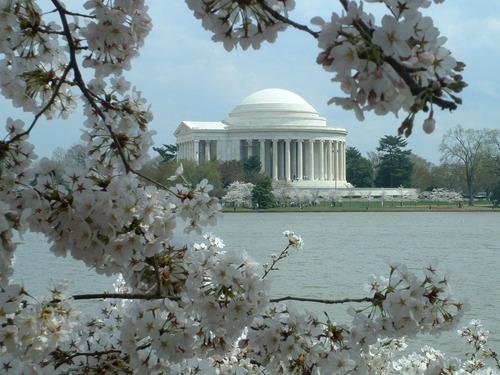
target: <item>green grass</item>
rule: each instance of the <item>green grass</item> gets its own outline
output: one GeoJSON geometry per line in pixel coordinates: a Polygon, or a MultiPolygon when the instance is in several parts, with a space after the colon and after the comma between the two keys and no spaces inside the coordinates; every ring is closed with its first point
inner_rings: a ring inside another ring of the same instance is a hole
{"type": "MultiPolygon", "coordinates": [[[[475,206],[469,207],[465,201],[461,208],[456,204],[451,204],[447,202],[434,202],[430,203],[425,201],[405,202],[399,202],[395,201],[385,202],[383,206],[379,201],[368,202],[364,201],[346,200],[341,204],[333,208],[329,202],[321,202],[319,205],[303,207],[302,209],[298,207],[276,207],[269,209],[262,209],[256,210],[249,208],[238,207],[235,211],[233,207],[224,207],[223,212],[314,212],[347,212],[386,211],[390,212],[399,211],[430,211],[458,211],[462,212],[467,211],[492,211],[492,205],[487,202],[476,202],[475,206]]],[[[498,209],[494,211],[500,212],[498,209]]]]}

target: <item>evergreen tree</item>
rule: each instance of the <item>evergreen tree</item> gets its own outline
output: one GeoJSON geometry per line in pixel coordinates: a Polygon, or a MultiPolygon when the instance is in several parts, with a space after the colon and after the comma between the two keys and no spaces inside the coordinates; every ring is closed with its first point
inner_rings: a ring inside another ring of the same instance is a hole
{"type": "Polygon", "coordinates": [[[158,152],[158,153],[164,162],[165,161],[175,160],[175,159],[177,155],[177,146],[173,144],[164,144],[160,147],[153,147],[154,151],[158,152]]]}
{"type": "Polygon", "coordinates": [[[499,207],[500,205],[500,182],[498,182],[491,192],[490,199],[493,204],[494,207],[499,207]]]}
{"type": "Polygon", "coordinates": [[[406,150],[407,141],[400,136],[384,136],[379,142],[378,150],[380,162],[376,174],[375,185],[378,187],[400,187],[398,186],[409,187],[411,184],[411,180],[413,168],[413,165],[410,158],[411,150],[406,150]]]}
{"type": "Polygon", "coordinates": [[[261,168],[261,163],[258,156],[252,156],[248,158],[243,162],[243,169],[245,173],[245,181],[254,183],[258,181],[260,178],[259,179],[259,175],[261,168]]]}
{"type": "Polygon", "coordinates": [[[348,147],[346,151],[346,171],[347,181],[357,187],[371,187],[373,184],[373,170],[371,162],[367,158],[363,157],[361,153],[354,147],[348,147]]]}
{"type": "Polygon", "coordinates": [[[274,207],[275,201],[274,196],[272,193],[273,188],[272,187],[272,183],[269,177],[265,176],[260,179],[256,184],[252,191],[252,201],[254,205],[259,208],[263,208],[265,209],[274,207]]]}

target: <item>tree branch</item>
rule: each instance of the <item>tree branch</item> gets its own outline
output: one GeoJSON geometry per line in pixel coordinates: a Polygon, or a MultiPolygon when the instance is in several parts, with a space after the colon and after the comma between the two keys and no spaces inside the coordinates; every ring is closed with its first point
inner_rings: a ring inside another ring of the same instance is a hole
{"type": "MultiPolygon", "coordinates": [[[[147,300],[164,299],[168,299],[174,301],[179,301],[181,297],[173,296],[163,296],[156,293],[154,294],[129,293],[96,293],[94,294],[81,294],[71,296],[75,300],[80,300],[103,299],[128,299],[132,300],[135,299],[147,300]]],[[[55,300],[52,302],[59,302],[59,300],[55,300]]]]}
{"type": "MultiPolygon", "coordinates": [[[[392,67],[395,71],[403,80],[410,90],[413,96],[417,96],[423,92],[425,88],[419,85],[412,77],[410,72],[415,71],[403,65],[391,56],[382,55],[384,56],[384,61],[392,67]]],[[[442,109],[455,110],[458,108],[456,103],[434,95],[429,99],[431,103],[436,105],[442,109]]],[[[367,42],[371,43],[371,29],[361,20],[354,20],[353,24],[367,42]]],[[[347,0],[339,0],[346,12],[348,11],[348,4],[347,0]]]]}
{"type": "Polygon", "coordinates": [[[91,357],[98,357],[111,354],[120,354],[123,352],[120,350],[115,349],[112,349],[104,351],[86,352],[78,352],[71,354],[64,353],[58,352],[65,355],[66,355],[66,357],[58,362],[55,366],[56,369],[65,363],[69,362],[75,358],[80,356],[91,357]]]}
{"type": "Polygon", "coordinates": [[[318,32],[311,30],[308,26],[301,24],[300,24],[284,16],[272,8],[267,5],[264,0],[259,1],[263,9],[273,16],[273,17],[282,22],[290,25],[299,30],[307,32],[315,38],[319,38],[319,32],[318,32]]]}
{"type": "Polygon", "coordinates": [[[349,298],[337,300],[329,299],[323,299],[303,297],[285,296],[287,297],[282,297],[278,298],[270,299],[270,302],[275,302],[290,301],[311,302],[323,304],[337,304],[352,303],[373,302],[375,299],[368,297],[353,299],[349,298]]]}
{"type": "Polygon", "coordinates": [[[59,91],[67,76],[69,72],[72,68],[69,63],[65,68],[62,75],[59,80],[55,87],[53,92],[48,102],[43,107],[35,116],[33,120],[27,130],[14,136],[13,138],[6,142],[7,145],[14,142],[23,137],[30,134],[32,130],[41,116],[53,105],[59,93],[59,91]]]}
{"type": "Polygon", "coordinates": [[[165,190],[178,197],[180,196],[168,187],[153,179],[146,176],[132,168],[128,162],[120,142],[110,125],[106,124],[106,117],[95,101],[90,91],[84,82],[76,57],[76,49],[66,16],[68,14],[70,14],[58,0],[52,0],[52,2],[56,8],[60,16],[61,21],[63,25],[63,31],[68,44],[70,60],[69,66],[71,67],[74,73],[74,79],[75,83],[80,89],[86,99],[96,113],[102,120],[104,125],[112,138],[127,173],[132,173],[153,184],[165,190]]]}

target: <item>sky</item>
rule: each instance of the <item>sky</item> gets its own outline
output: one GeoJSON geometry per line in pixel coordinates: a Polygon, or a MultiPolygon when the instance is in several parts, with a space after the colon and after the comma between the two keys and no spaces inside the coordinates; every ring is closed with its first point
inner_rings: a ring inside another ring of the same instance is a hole
{"type": "MultiPolygon", "coordinates": [[[[211,33],[203,29],[182,0],[148,0],[154,27],[138,57],[133,61],[132,68],[126,75],[151,105],[154,118],[150,127],[158,133],[154,138],[155,144],[176,143],[173,134],[180,121],[220,121],[247,96],[258,90],[268,88],[282,88],[296,92],[312,104],[331,126],[347,128],[348,134],[348,145],[357,147],[363,154],[375,150],[381,137],[387,134],[395,135],[401,120],[391,115],[384,116],[368,115],[364,122],[359,122],[353,113],[327,104],[329,98],[342,94],[337,83],[331,81],[331,75],[314,62],[319,51],[315,40],[308,34],[289,28],[280,34],[276,43],[264,45],[258,50],[226,52],[221,44],[211,42],[211,33]]],[[[435,133],[428,135],[421,130],[422,117],[417,119],[413,133],[408,140],[409,147],[415,153],[435,163],[440,161],[439,145],[445,132],[458,124],[471,128],[500,128],[500,0],[448,0],[443,4],[424,9],[424,13],[433,17],[442,34],[448,37],[448,46],[455,58],[468,64],[463,76],[469,87],[461,94],[465,104],[452,113],[439,111],[435,116],[437,123],[435,133]]],[[[84,119],[79,110],[67,120],[40,121],[31,137],[39,156],[50,156],[56,147],[66,148],[78,142],[84,119]]],[[[340,11],[339,2],[330,0],[296,0],[296,8],[289,17],[304,24],[315,16],[329,17],[332,11],[340,11]]],[[[20,118],[30,122],[31,117],[12,107],[9,101],[0,97],[1,122],[8,117],[20,118]]]]}

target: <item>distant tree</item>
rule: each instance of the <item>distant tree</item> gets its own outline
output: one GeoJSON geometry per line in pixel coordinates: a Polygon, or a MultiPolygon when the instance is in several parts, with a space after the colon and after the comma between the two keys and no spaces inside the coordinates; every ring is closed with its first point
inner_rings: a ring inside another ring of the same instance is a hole
{"type": "Polygon", "coordinates": [[[441,143],[440,148],[442,155],[442,161],[454,163],[457,163],[463,166],[464,173],[464,177],[466,184],[467,194],[469,198],[469,205],[473,205],[473,197],[476,186],[477,173],[482,160],[487,154],[489,143],[489,131],[485,129],[466,129],[459,125],[448,131],[444,136],[441,143]]]}
{"type": "Polygon", "coordinates": [[[218,168],[221,181],[222,185],[224,188],[228,186],[235,181],[245,181],[245,173],[243,167],[243,163],[240,161],[233,160],[229,161],[226,161],[219,163],[218,168]]]}
{"type": "Polygon", "coordinates": [[[175,174],[175,171],[177,167],[177,164],[175,160],[164,161],[160,156],[158,156],[145,163],[145,164],[141,170],[141,173],[148,177],[165,185],[169,186],[176,182],[173,182],[168,180],[169,177],[175,174]]]}
{"type": "Polygon", "coordinates": [[[173,144],[164,144],[160,147],[153,147],[153,150],[157,152],[159,154],[163,161],[166,161],[175,160],[177,155],[177,146],[173,144]]]}
{"type": "Polygon", "coordinates": [[[218,163],[215,161],[199,164],[193,161],[183,161],[184,176],[188,182],[194,185],[198,184],[202,179],[207,179],[212,186],[213,184],[213,190],[210,194],[214,196],[221,197],[224,193],[224,192],[219,172],[218,163]]]}
{"type": "Polygon", "coordinates": [[[363,157],[361,153],[354,147],[348,147],[346,151],[346,171],[347,181],[357,187],[371,187],[373,184],[373,168],[372,164],[369,159],[363,157]]]}
{"type": "Polygon", "coordinates": [[[489,130],[488,137],[488,143],[489,145],[486,157],[487,157],[486,164],[489,170],[498,178],[500,178],[500,129],[489,130]]]}
{"type": "Polygon", "coordinates": [[[413,165],[410,159],[411,150],[404,150],[407,145],[407,141],[400,136],[385,136],[379,141],[379,145],[377,148],[380,162],[378,167],[375,181],[375,185],[379,187],[400,187],[398,186],[409,187],[411,184],[411,180],[413,165]]]}
{"type": "Polygon", "coordinates": [[[272,192],[273,189],[271,180],[268,176],[263,176],[256,184],[252,191],[252,202],[256,207],[265,209],[274,207],[275,203],[274,196],[272,192]]]}
{"type": "Polygon", "coordinates": [[[413,166],[411,178],[411,186],[419,189],[422,191],[431,190],[435,187],[433,179],[433,170],[434,166],[432,163],[421,157],[412,153],[410,156],[411,161],[413,166]]]}
{"type": "Polygon", "coordinates": [[[444,188],[448,190],[459,191],[461,192],[466,190],[465,183],[461,177],[463,174],[463,168],[461,165],[454,163],[446,163],[446,162],[438,165],[432,166],[431,171],[431,181],[430,186],[425,190],[430,191],[436,188],[444,188]]]}
{"type": "Polygon", "coordinates": [[[227,193],[222,197],[222,201],[226,204],[232,205],[235,210],[237,206],[245,206],[250,207],[252,203],[252,192],[255,185],[251,183],[247,183],[236,181],[229,185],[227,189],[227,193]]]}
{"type": "Polygon", "coordinates": [[[261,168],[261,163],[258,156],[252,156],[248,158],[243,162],[243,169],[245,173],[245,180],[248,182],[256,182],[260,179],[259,175],[261,168]]]}
{"type": "Polygon", "coordinates": [[[493,189],[490,195],[490,199],[494,207],[496,207],[500,206],[500,180],[493,189]]]}
{"type": "Polygon", "coordinates": [[[67,150],[61,147],[56,148],[52,154],[52,159],[62,164],[67,167],[73,168],[84,167],[85,165],[85,160],[87,156],[86,149],[84,145],[78,143],[73,145],[67,150]]]}

